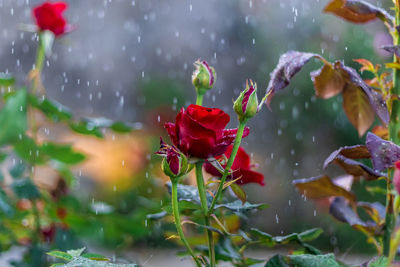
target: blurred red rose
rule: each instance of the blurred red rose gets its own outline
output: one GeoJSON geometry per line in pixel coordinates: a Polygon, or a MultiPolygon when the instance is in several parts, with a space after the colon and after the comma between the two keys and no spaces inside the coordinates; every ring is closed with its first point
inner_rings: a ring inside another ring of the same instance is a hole
{"type": "Polygon", "coordinates": [[[66,21],[63,17],[63,13],[67,7],[67,3],[60,1],[62,2],[46,2],[38,6],[33,9],[33,15],[36,21],[36,23],[40,30],[48,30],[52,32],[57,36],[61,35],[68,31],[68,26],[66,21]]]}
{"type": "MultiPolygon", "coordinates": [[[[208,108],[197,105],[191,105],[185,110],[183,107],[176,118],[176,123],[166,123],[165,127],[174,145],[187,156],[205,159],[211,157],[222,155],[232,143],[236,137],[237,129],[225,129],[230,119],[229,115],[217,108],[208,108]]],[[[249,133],[249,129],[246,128],[243,135],[245,138],[249,133]]]]}
{"type": "MultiPolygon", "coordinates": [[[[261,173],[251,170],[253,166],[250,161],[250,158],[243,148],[239,147],[237,154],[233,163],[232,168],[231,166],[232,174],[226,178],[234,181],[234,179],[240,178],[236,183],[240,185],[250,183],[257,183],[264,187],[264,177],[261,173]]],[[[207,162],[204,165],[205,170],[209,173],[214,176],[221,177],[222,175],[211,163],[207,162]]],[[[226,157],[229,158],[231,154],[233,146],[231,144],[226,151],[225,154],[226,157]]],[[[222,167],[225,168],[227,164],[223,164],[222,167]]],[[[223,156],[220,156],[216,158],[217,160],[223,156]]]]}

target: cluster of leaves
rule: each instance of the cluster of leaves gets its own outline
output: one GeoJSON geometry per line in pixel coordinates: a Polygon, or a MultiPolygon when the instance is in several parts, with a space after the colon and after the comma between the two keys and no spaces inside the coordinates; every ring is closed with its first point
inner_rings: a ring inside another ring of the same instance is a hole
{"type": "MultiPolygon", "coordinates": [[[[360,71],[366,71],[373,75],[373,80],[363,80],[356,70],[345,65],[340,61],[330,63],[319,54],[294,51],[289,51],[280,57],[279,63],[271,75],[271,79],[268,86],[266,104],[269,105],[275,93],[287,87],[294,75],[300,71],[305,64],[313,58],[320,60],[324,64],[321,68],[310,73],[317,97],[325,99],[341,94],[343,101],[343,109],[350,122],[357,130],[360,137],[364,135],[375,121],[375,114],[379,119],[382,125],[375,127],[373,133],[369,132],[366,137],[366,144],[342,147],[332,153],[325,161],[323,165],[324,169],[333,164],[337,165],[344,170],[345,175],[334,178],[325,175],[304,179],[293,180],[293,183],[299,192],[307,198],[316,199],[327,199],[330,204],[330,213],[337,219],[348,224],[368,237],[368,241],[376,246],[378,253],[382,255],[384,244],[384,233],[388,225],[385,207],[379,202],[367,202],[357,201],[356,195],[351,191],[353,183],[363,179],[367,181],[385,180],[390,186],[390,177],[385,171],[390,170],[400,158],[400,147],[394,143],[386,140],[389,135],[387,127],[390,122],[390,115],[392,111],[392,106],[397,97],[392,95],[393,80],[388,72],[381,72],[381,66],[373,64],[365,59],[354,59],[362,66],[360,71]],[[359,218],[361,212],[368,215],[368,220],[359,218]],[[370,159],[370,163],[364,164],[370,159]]],[[[385,11],[366,2],[357,0],[331,0],[323,11],[333,14],[353,23],[365,23],[379,18],[388,29],[394,40],[398,40],[398,32],[394,18],[385,11]]],[[[399,69],[399,45],[381,47],[394,54],[395,62],[386,64],[385,68],[399,69]]],[[[389,191],[379,187],[369,187],[371,192],[387,194],[389,206],[393,196],[388,185],[389,191]]],[[[277,257],[274,262],[279,262],[278,266],[284,266],[293,260],[291,258],[277,257]]],[[[333,264],[328,266],[342,266],[333,264]]]]}
{"type": "MultiPolygon", "coordinates": [[[[250,266],[263,263],[265,260],[256,259],[245,256],[245,251],[249,246],[256,245],[265,246],[269,248],[284,245],[294,247],[298,247],[297,253],[307,253],[315,255],[322,254],[319,250],[307,243],[321,236],[322,230],[318,228],[312,229],[299,233],[293,233],[286,236],[273,236],[258,229],[253,228],[246,232],[240,228],[241,223],[248,218],[249,214],[267,208],[268,204],[254,204],[238,199],[231,199],[225,197],[222,204],[216,205],[216,210],[212,216],[213,222],[210,226],[204,225],[202,210],[200,204],[200,200],[197,188],[193,186],[178,184],[178,197],[180,213],[189,218],[181,222],[192,235],[187,239],[194,245],[197,252],[202,253],[205,258],[208,254],[208,247],[200,245],[206,241],[200,230],[205,229],[211,230],[217,241],[215,246],[216,260],[230,262],[235,266],[250,266]]],[[[169,221],[172,215],[170,203],[166,202],[162,208],[162,211],[154,214],[150,214],[146,217],[151,220],[164,220],[169,221]]],[[[172,232],[166,232],[166,238],[180,242],[178,237],[172,232]]],[[[212,197],[209,193],[207,196],[208,204],[211,203],[212,197]]],[[[168,190],[171,191],[171,183],[167,183],[168,190]]],[[[179,253],[185,255],[185,253],[179,253]]]]}
{"type": "Polygon", "coordinates": [[[80,134],[91,135],[98,139],[103,137],[103,128],[108,128],[116,132],[125,133],[132,131],[132,127],[120,122],[115,122],[102,118],[94,118],[76,119],[69,110],[54,100],[47,97],[39,97],[31,93],[25,88],[16,89],[14,77],[0,72],[0,87],[3,91],[2,100],[3,104],[0,113],[0,162],[5,167],[0,169],[0,229],[1,251],[5,251],[14,245],[28,245],[27,253],[21,262],[13,262],[15,266],[28,263],[46,265],[45,247],[52,245],[62,247],[69,242],[68,247],[79,243],[73,236],[70,229],[79,229],[79,217],[83,217],[78,211],[87,206],[78,204],[76,210],[69,207],[73,204],[80,201],[68,195],[69,188],[74,186],[75,177],[70,167],[84,161],[86,157],[80,152],[74,150],[70,144],[59,143],[42,138],[38,139],[36,135],[38,125],[36,119],[40,114],[50,122],[68,126],[71,130],[80,134]],[[40,188],[33,178],[36,166],[45,166],[56,171],[58,176],[53,178],[58,182],[56,188],[51,190],[40,188]],[[59,243],[57,235],[63,233],[63,242],[59,243]]]}

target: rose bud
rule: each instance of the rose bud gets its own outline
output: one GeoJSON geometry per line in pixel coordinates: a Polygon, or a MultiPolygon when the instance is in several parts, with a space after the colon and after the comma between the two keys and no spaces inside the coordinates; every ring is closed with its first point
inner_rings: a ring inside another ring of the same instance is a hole
{"type": "MultiPolygon", "coordinates": [[[[176,123],[166,123],[165,126],[173,144],[184,154],[189,157],[204,159],[221,155],[227,150],[228,146],[232,144],[236,137],[237,129],[225,129],[230,119],[229,115],[217,108],[208,108],[197,105],[189,105],[186,110],[183,107],[176,118],[176,123]]],[[[246,137],[249,133],[249,127],[244,129],[243,137],[246,137]]]]}
{"type": "Polygon", "coordinates": [[[177,178],[187,173],[189,169],[188,161],[186,157],[183,153],[179,152],[177,148],[173,146],[169,145],[164,142],[162,138],[160,138],[160,149],[155,153],[164,157],[162,164],[162,169],[164,173],[172,179],[177,178]]]}
{"type": "MultiPolygon", "coordinates": [[[[251,183],[257,183],[262,186],[264,186],[264,175],[258,172],[252,170],[253,165],[250,161],[250,157],[242,147],[239,147],[238,151],[231,168],[231,174],[226,179],[231,180],[239,179],[234,183],[241,185],[251,183]]],[[[222,175],[209,161],[204,164],[205,171],[214,176],[218,177],[222,177],[222,175]]],[[[228,158],[230,157],[232,150],[233,146],[231,145],[224,154],[228,158]]],[[[215,158],[220,161],[223,156],[219,156],[215,158]]],[[[226,163],[221,165],[225,170],[226,163]]]]}
{"type": "Polygon", "coordinates": [[[212,88],[216,80],[216,73],[213,67],[209,66],[207,62],[205,61],[198,60],[193,64],[197,67],[196,68],[192,75],[192,82],[196,89],[197,93],[203,95],[208,90],[212,88]]]}
{"type": "Polygon", "coordinates": [[[399,195],[400,195],[400,161],[397,161],[395,164],[395,168],[393,180],[394,185],[396,190],[399,195]]]}
{"type": "Polygon", "coordinates": [[[40,5],[36,6],[33,10],[33,15],[35,19],[37,25],[41,32],[47,30],[53,32],[56,37],[60,36],[67,32],[71,30],[71,27],[67,23],[63,16],[63,12],[68,8],[67,3],[63,2],[51,2],[47,1],[40,5]]]}
{"type": "Polygon", "coordinates": [[[234,103],[234,109],[238,116],[240,121],[252,118],[258,111],[257,85],[250,80],[250,86],[248,81],[247,79],[246,83],[246,87],[244,91],[242,91],[240,95],[234,103]]]}

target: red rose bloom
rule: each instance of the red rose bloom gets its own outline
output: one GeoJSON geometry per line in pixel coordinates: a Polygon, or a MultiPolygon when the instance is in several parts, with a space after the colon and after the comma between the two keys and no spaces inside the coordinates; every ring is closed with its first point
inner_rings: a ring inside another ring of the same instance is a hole
{"type": "MultiPolygon", "coordinates": [[[[231,168],[232,174],[226,178],[234,181],[234,179],[241,178],[235,182],[240,185],[250,183],[257,183],[264,187],[264,178],[263,174],[251,170],[252,164],[251,166],[250,158],[243,148],[239,147],[236,157],[231,168]]],[[[213,176],[222,177],[222,175],[211,163],[207,162],[204,165],[205,170],[213,176]]],[[[226,157],[229,158],[231,154],[233,146],[231,144],[226,151],[225,154],[226,157]]],[[[226,164],[221,166],[225,169],[226,164]]],[[[220,156],[216,158],[217,160],[223,156],[220,156]]]]}
{"type": "MultiPolygon", "coordinates": [[[[232,143],[236,137],[237,129],[225,129],[230,119],[229,115],[217,108],[208,108],[197,105],[191,105],[185,110],[183,107],[176,118],[176,123],[166,123],[165,127],[174,145],[183,153],[188,156],[205,159],[211,157],[222,155],[232,143]]],[[[244,132],[243,137],[247,136],[249,134],[249,130],[247,127],[244,132]]]]}
{"type": "Polygon", "coordinates": [[[67,3],[63,2],[56,2],[52,3],[50,2],[46,2],[34,8],[33,13],[36,23],[40,30],[44,31],[45,30],[49,30],[53,32],[55,36],[59,36],[63,34],[68,31],[67,28],[68,28],[66,20],[63,17],[63,13],[67,7],[67,3]]]}

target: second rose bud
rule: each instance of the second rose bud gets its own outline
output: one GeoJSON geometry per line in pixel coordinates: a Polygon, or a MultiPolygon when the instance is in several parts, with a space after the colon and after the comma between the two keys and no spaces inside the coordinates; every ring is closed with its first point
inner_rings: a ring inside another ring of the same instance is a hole
{"type": "Polygon", "coordinates": [[[239,122],[240,121],[246,120],[251,118],[259,111],[257,93],[257,85],[250,80],[250,85],[248,79],[246,82],[246,86],[245,90],[242,91],[240,95],[234,103],[234,109],[239,118],[239,122]]]}

